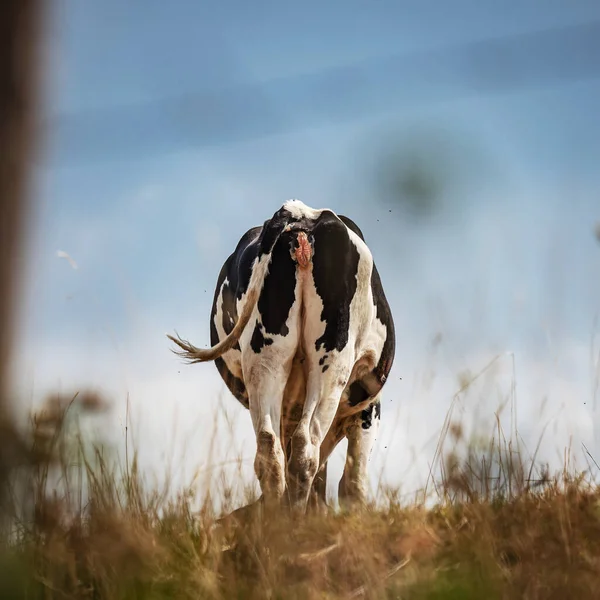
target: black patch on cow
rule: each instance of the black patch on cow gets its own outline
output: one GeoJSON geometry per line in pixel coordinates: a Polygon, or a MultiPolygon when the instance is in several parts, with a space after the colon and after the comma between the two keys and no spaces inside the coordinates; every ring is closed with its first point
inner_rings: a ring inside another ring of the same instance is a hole
{"type": "Polygon", "coordinates": [[[359,227],[349,218],[343,215],[338,215],[338,218],[363,241],[365,241],[364,235],[359,227]]]}
{"type": "MultiPolygon", "coordinates": [[[[236,299],[234,291],[229,284],[224,284],[221,295],[222,301],[222,324],[225,334],[228,335],[233,329],[238,318],[236,304],[236,299]]],[[[232,348],[241,351],[238,341],[232,348]]]]}
{"type": "Polygon", "coordinates": [[[248,394],[243,381],[238,378],[231,373],[222,357],[218,357],[215,361],[215,364],[223,380],[227,387],[233,395],[245,408],[249,408],[248,394]]]}
{"type": "Polygon", "coordinates": [[[379,400],[377,400],[361,412],[362,426],[363,429],[369,429],[373,423],[373,419],[380,419],[380,414],[381,406],[379,400]]]}
{"type": "Polygon", "coordinates": [[[325,322],[325,331],[315,344],[317,351],[323,347],[328,352],[335,350],[342,351],[348,341],[350,313],[350,305],[357,288],[356,278],[360,256],[358,250],[350,240],[346,226],[330,211],[323,211],[315,223],[313,231],[314,240],[313,277],[317,293],[323,302],[321,320],[325,322]]]}
{"type": "Polygon", "coordinates": [[[381,415],[381,403],[378,399],[374,404],[374,418],[379,419],[380,419],[381,415]]]}
{"type": "Polygon", "coordinates": [[[324,365],[322,368],[322,373],[325,373],[329,367],[329,365],[324,365]]]}
{"type": "Polygon", "coordinates": [[[328,356],[326,353],[324,356],[323,355],[319,361],[319,365],[323,366],[322,365],[326,362],[325,361],[328,357],[328,356]]]}
{"type": "Polygon", "coordinates": [[[356,380],[350,385],[348,393],[348,402],[349,406],[356,406],[364,402],[369,399],[370,395],[360,382],[360,380],[356,380]]]}
{"type": "Polygon", "coordinates": [[[371,281],[371,286],[376,308],[376,316],[386,327],[386,337],[380,358],[374,372],[381,384],[383,386],[389,375],[394,361],[395,351],[395,327],[390,308],[386,298],[377,268],[374,263],[371,281]]]}
{"type": "Polygon", "coordinates": [[[222,290],[222,324],[225,334],[227,335],[233,330],[235,322],[237,321],[237,316],[236,301],[234,292],[228,284],[224,284],[222,290]]]}
{"type": "Polygon", "coordinates": [[[252,272],[252,266],[258,254],[261,227],[255,227],[246,232],[242,237],[230,259],[231,263],[228,268],[227,273],[230,287],[235,290],[236,299],[240,299],[248,288],[252,272]]]}
{"type": "Polygon", "coordinates": [[[257,320],[250,343],[250,344],[253,351],[258,354],[264,346],[272,345],[273,339],[265,338],[262,329],[262,327],[257,320]]]}
{"type": "Polygon", "coordinates": [[[290,242],[292,237],[297,235],[290,232],[284,232],[280,237],[272,251],[268,273],[265,279],[263,289],[258,302],[258,309],[261,315],[265,333],[285,336],[290,332],[286,322],[295,299],[296,275],[296,266],[290,253],[290,242]]]}
{"type": "Polygon", "coordinates": [[[260,237],[259,251],[258,255],[259,257],[266,254],[272,253],[274,248],[285,228],[290,222],[295,220],[289,211],[283,207],[274,213],[273,217],[265,222],[263,225],[260,237]]]}
{"type": "Polygon", "coordinates": [[[365,430],[369,429],[372,425],[373,411],[373,405],[369,405],[368,407],[361,412],[362,428],[365,430]]]}

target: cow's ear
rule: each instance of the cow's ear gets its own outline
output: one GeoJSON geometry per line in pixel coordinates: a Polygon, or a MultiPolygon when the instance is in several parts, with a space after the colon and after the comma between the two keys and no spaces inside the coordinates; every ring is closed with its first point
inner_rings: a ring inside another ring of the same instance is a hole
{"type": "Polygon", "coordinates": [[[351,230],[360,237],[362,241],[365,241],[364,236],[362,232],[358,226],[349,218],[343,215],[337,214],[338,218],[351,230]]]}

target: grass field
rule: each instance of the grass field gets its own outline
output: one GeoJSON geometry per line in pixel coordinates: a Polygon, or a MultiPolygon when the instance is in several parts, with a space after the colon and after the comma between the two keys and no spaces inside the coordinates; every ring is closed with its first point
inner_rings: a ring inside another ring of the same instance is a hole
{"type": "MultiPolygon", "coordinates": [[[[485,447],[470,447],[467,453],[440,452],[428,493],[408,503],[400,502],[394,490],[383,490],[370,506],[350,514],[332,510],[328,515],[312,515],[299,519],[269,509],[266,519],[260,505],[218,523],[209,502],[199,507],[191,488],[178,491],[148,488],[137,467],[136,452],[131,448],[124,465],[109,458],[100,448],[88,447],[69,423],[69,414],[101,410],[101,401],[88,393],[65,403],[55,398],[33,417],[27,437],[26,461],[12,471],[9,494],[4,500],[3,546],[0,561],[0,598],[109,598],[396,598],[435,599],[598,598],[600,594],[600,493],[588,474],[570,473],[568,454],[563,472],[552,474],[535,464],[535,457],[526,460],[518,446],[505,439],[500,424],[485,447]]],[[[461,426],[448,420],[442,433],[450,444],[461,441],[461,426]]],[[[227,498],[227,489],[213,491],[227,498]]]]}

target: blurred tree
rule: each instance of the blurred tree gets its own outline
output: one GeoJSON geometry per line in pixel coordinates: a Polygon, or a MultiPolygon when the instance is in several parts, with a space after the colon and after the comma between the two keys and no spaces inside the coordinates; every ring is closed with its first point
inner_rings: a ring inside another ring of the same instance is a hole
{"type": "Polygon", "coordinates": [[[370,168],[370,175],[379,199],[402,209],[413,218],[427,218],[442,210],[453,199],[452,210],[463,208],[455,201],[463,194],[466,198],[468,189],[483,179],[492,176],[492,161],[482,144],[470,133],[444,126],[415,125],[386,134],[376,145],[379,149],[375,154],[375,159],[370,168]]]}

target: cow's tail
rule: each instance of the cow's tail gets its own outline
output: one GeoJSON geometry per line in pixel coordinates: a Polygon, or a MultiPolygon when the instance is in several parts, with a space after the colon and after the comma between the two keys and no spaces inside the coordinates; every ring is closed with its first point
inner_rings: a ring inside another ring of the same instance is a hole
{"type": "Polygon", "coordinates": [[[260,296],[269,267],[271,259],[271,253],[279,237],[287,225],[289,213],[278,211],[271,220],[266,222],[262,233],[259,253],[255,261],[247,291],[245,303],[241,313],[232,331],[222,340],[210,348],[202,349],[195,346],[188,341],[183,339],[177,334],[177,338],[167,334],[168,338],[178,346],[180,350],[172,350],[189,363],[205,362],[215,360],[235,346],[249,321],[260,296]]]}

